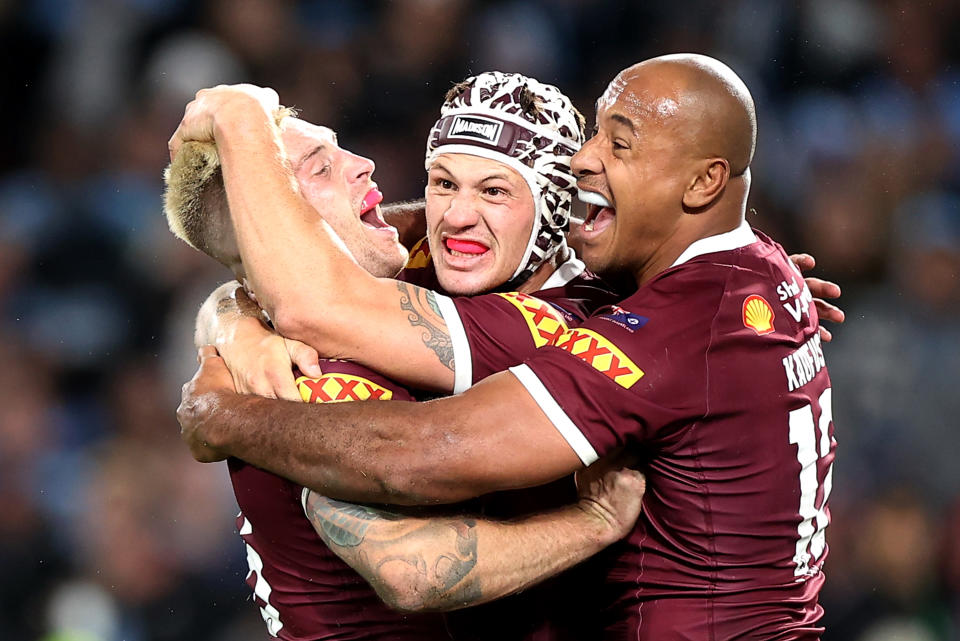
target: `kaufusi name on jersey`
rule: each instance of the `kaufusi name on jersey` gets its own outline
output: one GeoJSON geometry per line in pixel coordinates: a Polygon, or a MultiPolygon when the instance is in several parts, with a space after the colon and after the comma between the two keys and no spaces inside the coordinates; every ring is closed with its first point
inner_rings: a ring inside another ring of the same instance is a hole
{"type": "Polygon", "coordinates": [[[818,333],[782,360],[786,376],[789,391],[793,391],[810,382],[816,375],[826,365],[819,334],[818,333]]]}

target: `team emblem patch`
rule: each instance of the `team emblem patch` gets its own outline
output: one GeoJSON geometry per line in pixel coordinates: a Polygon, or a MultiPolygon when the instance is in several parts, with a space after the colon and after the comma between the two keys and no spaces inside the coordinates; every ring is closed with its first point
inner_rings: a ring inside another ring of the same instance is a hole
{"type": "Polygon", "coordinates": [[[750,295],[744,301],[742,308],[742,319],[745,326],[753,330],[759,335],[763,335],[768,334],[774,331],[773,323],[774,317],[774,313],[772,308],[768,302],[762,297],[758,295],[750,295]]]}
{"type": "Polygon", "coordinates": [[[347,374],[333,374],[324,374],[321,378],[310,378],[302,375],[295,380],[303,401],[310,403],[325,403],[372,400],[392,400],[392,391],[365,378],[347,374]]]}
{"type": "Polygon", "coordinates": [[[597,316],[597,318],[609,321],[631,332],[631,333],[643,327],[649,320],[649,318],[632,313],[614,304],[611,308],[612,313],[597,316]]]}
{"type": "Polygon", "coordinates": [[[517,308],[520,312],[527,324],[537,348],[547,345],[553,345],[569,328],[559,312],[549,304],[537,298],[519,292],[510,292],[498,294],[517,308]]]}
{"type": "Polygon", "coordinates": [[[585,328],[575,328],[567,331],[556,344],[557,347],[579,358],[624,388],[629,389],[644,375],[643,371],[613,343],[598,333],[585,328]]]}

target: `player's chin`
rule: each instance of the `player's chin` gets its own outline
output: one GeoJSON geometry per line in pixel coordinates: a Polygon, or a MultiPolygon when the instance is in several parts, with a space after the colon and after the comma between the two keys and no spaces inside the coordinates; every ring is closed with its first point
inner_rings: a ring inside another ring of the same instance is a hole
{"type": "Polygon", "coordinates": [[[448,294],[456,296],[466,296],[478,294],[488,291],[502,283],[504,279],[498,280],[490,270],[481,270],[467,271],[447,268],[437,265],[436,270],[438,281],[448,294]]]}

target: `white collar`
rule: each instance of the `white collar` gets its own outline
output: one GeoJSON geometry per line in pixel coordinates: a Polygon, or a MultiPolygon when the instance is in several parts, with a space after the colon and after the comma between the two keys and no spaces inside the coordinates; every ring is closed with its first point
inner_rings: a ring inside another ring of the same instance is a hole
{"type": "Polygon", "coordinates": [[[568,248],[568,258],[561,264],[556,269],[547,280],[540,288],[542,290],[565,286],[571,281],[582,274],[586,269],[585,265],[576,255],[572,248],[568,248]]]}
{"type": "Polygon", "coordinates": [[[758,240],[746,220],[743,220],[737,228],[731,231],[700,239],[689,245],[674,262],[671,267],[682,264],[700,255],[723,251],[728,251],[749,245],[758,240]]]}

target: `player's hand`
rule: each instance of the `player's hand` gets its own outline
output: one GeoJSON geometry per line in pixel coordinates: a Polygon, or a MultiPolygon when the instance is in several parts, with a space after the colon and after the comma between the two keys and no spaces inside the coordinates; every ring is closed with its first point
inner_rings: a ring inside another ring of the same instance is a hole
{"type": "Polygon", "coordinates": [[[272,123],[274,115],[279,108],[279,97],[273,89],[260,87],[250,84],[238,84],[236,85],[220,85],[197,92],[194,100],[187,104],[183,117],[178,127],[168,142],[168,148],[172,162],[181,144],[189,141],[212,142],[216,139],[218,118],[223,118],[229,115],[231,109],[243,109],[244,119],[255,119],[257,114],[261,114],[272,123]]]}
{"type": "Polygon", "coordinates": [[[201,462],[212,462],[226,459],[226,454],[209,445],[206,431],[212,428],[210,423],[224,398],[237,395],[231,377],[222,359],[218,356],[215,347],[205,346],[199,350],[198,357],[200,365],[194,377],[183,386],[181,402],[177,410],[177,417],[181,427],[181,437],[189,447],[194,458],[201,462]]]}
{"type": "MultiPolygon", "coordinates": [[[[841,296],[841,289],[838,284],[814,277],[808,277],[804,279],[813,297],[820,321],[828,321],[840,324],[845,321],[845,314],[841,308],[826,301],[825,299],[835,299],[841,296]]],[[[789,258],[803,273],[812,270],[816,263],[814,257],[808,254],[793,254],[789,258]]],[[[821,339],[825,342],[832,340],[832,333],[821,325],[819,329],[821,339]]]]}
{"type": "Polygon", "coordinates": [[[302,343],[288,347],[286,339],[266,327],[255,318],[243,317],[235,322],[222,340],[217,340],[217,349],[223,359],[238,393],[290,400],[301,400],[292,370],[295,363],[306,375],[315,376],[319,368],[315,351],[302,343]],[[311,363],[309,351],[313,351],[313,358],[311,363]]]}
{"type": "Polygon", "coordinates": [[[576,482],[580,498],[579,503],[582,508],[593,512],[606,521],[609,527],[610,542],[618,540],[627,535],[633,528],[642,508],[642,498],[646,488],[646,480],[643,474],[637,471],[623,466],[623,459],[603,459],[576,473],[576,482]]]}

